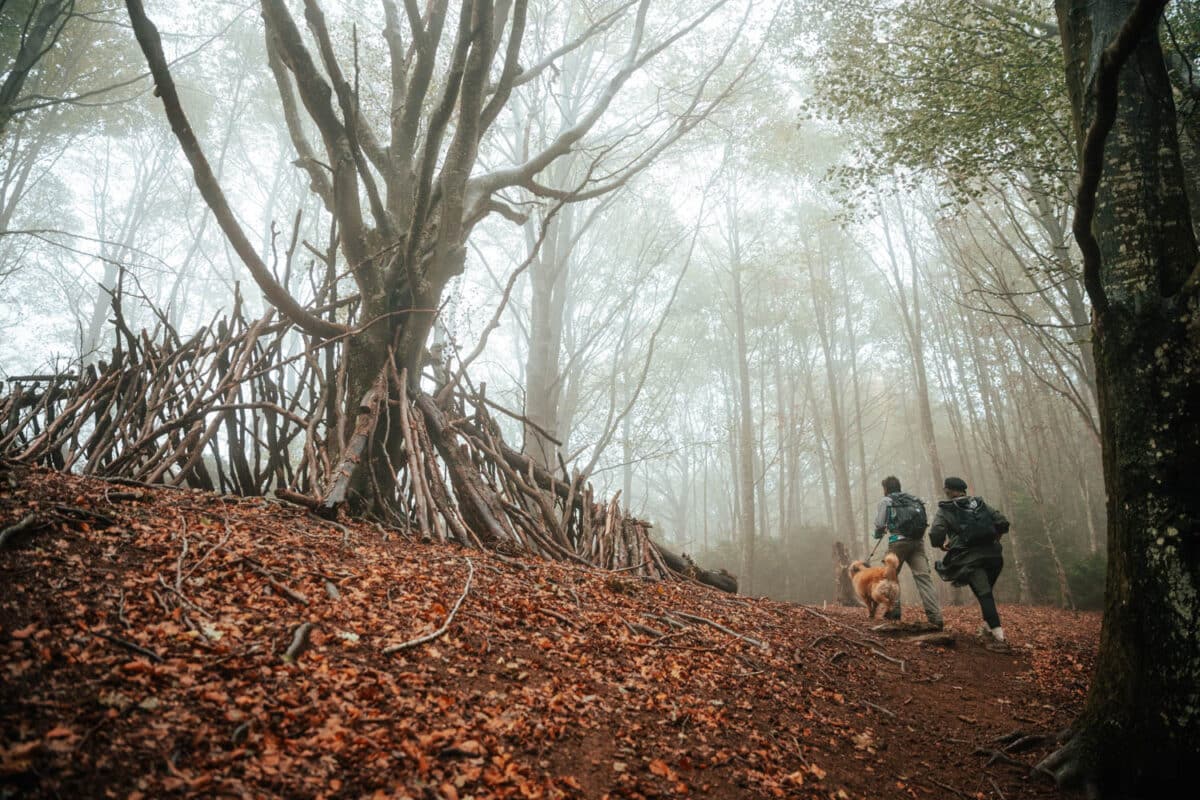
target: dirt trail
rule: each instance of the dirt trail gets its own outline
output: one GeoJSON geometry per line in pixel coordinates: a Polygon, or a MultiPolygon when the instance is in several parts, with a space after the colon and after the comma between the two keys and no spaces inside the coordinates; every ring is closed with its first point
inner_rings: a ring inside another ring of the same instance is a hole
{"type": "Polygon", "coordinates": [[[0,531],[34,515],[14,547],[0,551],[0,797],[669,797],[1050,797],[1054,787],[1029,770],[1053,743],[1028,739],[997,755],[1004,733],[1050,734],[1066,726],[1081,704],[1098,634],[1098,616],[1002,605],[1001,613],[1016,647],[1010,656],[987,652],[971,633],[979,623],[973,606],[946,610],[954,647],[931,647],[871,631],[864,609],[816,608],[725,595],[696,585],[650,583],[569,566],[420,544],[368,525],[333,526],[274,501],[132,487],[36,471],[13,470],[0,491],[0,531]],[[386,649],[440,629],[464,592],[470,586],[445,635],[388,656],[386,649]],[[285,657],[302,623],[314,626],[297,658],[285,657]]]}

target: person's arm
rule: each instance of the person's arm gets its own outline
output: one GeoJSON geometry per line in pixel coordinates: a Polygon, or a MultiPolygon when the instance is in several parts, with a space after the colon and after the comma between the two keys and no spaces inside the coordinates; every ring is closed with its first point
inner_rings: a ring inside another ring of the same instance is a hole
{"type": "Polygon", "coordinates": [[[892,503],[891,497],[885,497],[878,503],[874,521],[874,538],[877,539],[881,538],[887,529],[889,513],[892,503]]]}
{"type": "Polygon", "coordinates": [[[992,513],[994,524],[994,529],[997,535],[1001,535],[1007,533],[1010,527],[1010,521],[998,510],[989,506],[992,513]]]}
{"type": "Polygon", "coordinates": [[[940,549],[947,549],[945,545],[948,538],[952,532],[946,514],[940,506],[937,511],[929,533],[929,538],[932,545],[940,549]]]}

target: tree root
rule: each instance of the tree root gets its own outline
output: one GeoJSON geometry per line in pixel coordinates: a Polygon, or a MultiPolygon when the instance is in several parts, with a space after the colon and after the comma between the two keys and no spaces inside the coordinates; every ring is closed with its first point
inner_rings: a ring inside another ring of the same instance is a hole
{"type": "Polygon", "coordinates": [[[1033,767],[1034,772],[1052,778],[1061,789],[1072,789],[1085,788],[1088,798],[1099,797],[1099,788],[1096,774],[1092,765],[1088,763],[1086,746],[1083,736],[1078,732],[1074,732],[1062,746],[1033,767]]]}
{"type": "Polygon", "coordinates": [[[32,531],[39,523],[39,517],[34,513],[30,513],[18,522],[0,531],[0,550],[16,546],[17,542],[22,538],[22,534],[32,531]]]}

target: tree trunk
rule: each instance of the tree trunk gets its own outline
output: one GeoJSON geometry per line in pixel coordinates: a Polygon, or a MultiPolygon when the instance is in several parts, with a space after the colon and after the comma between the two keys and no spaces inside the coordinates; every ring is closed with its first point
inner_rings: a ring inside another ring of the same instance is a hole
{"type": "Polygon", "coordinates": [[[821,276],[816,275],[813,263],[810,257],[809,266],[812,305],[824,362],[833,431],[831,446],[831,463],[835,487],[835,537],[844,541],[853,541],[855,532],[852,492],[850,488],[847,439],[847,428],[844,417],[843,400],[831,337],[830,324],[826,314],[829,299],[828,270],[824,270],[821,276]]]}
{"type": "Polygon", "coordinates": [[[739,451],[738,455],[741,505],[740,532],[740,582],[743,592],[750,593],[754,588],[755,513],[754,457],[755,441],[752,416],[748,351],[745,329],[745,320],[741,265],[735,264],[733,272],[733,293],[735,325],[738,396],[739,451]]]}
{"type": "Polygon", "coordinates": [[[1167,797],[1191,771],[1200,753],[1200,626],[1195,622],[1200,595],[1200,495],[1195,489],[1195,476],[1200,473],[1200,419],[1193,402],[1200,394],[1200,350],[1194,321],[1198,312],[1196,250],[1177,142],[1175,112],[1156,30],[1161,3],[1152,9],[1140,35],[1122,37],[1122,46],[1108,46],[1125,26],[1137,24],[1131,0],[1057,0],[1069,87],[1078,130],[1089,132],[1083,149],[1080,206],[1090,210],[1090,180],[1102,166],[1094,217],[1075,226],[1085,257],[1085,282],[1095,310],[1093,325],[1107,508],[1108,574],[1100,649],[1086,707],[1069,744],[1042,764],[1066,784],[1086,777],[1105,796],[1167,797]],[[1106,130],[1106,112],[1116,116],[1111,133],[1106,130]]]}

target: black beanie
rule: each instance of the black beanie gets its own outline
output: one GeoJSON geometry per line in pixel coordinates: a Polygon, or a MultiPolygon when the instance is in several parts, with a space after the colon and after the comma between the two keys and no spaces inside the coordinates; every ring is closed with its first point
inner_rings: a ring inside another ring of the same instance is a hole
{"type": "Polygon", "coordinates": [[[968,488],[967,484],[963,479],[956,477],[947,477],[944,481],[944,488],[950,490],[960,491],[965,493],[968,488]]]}

